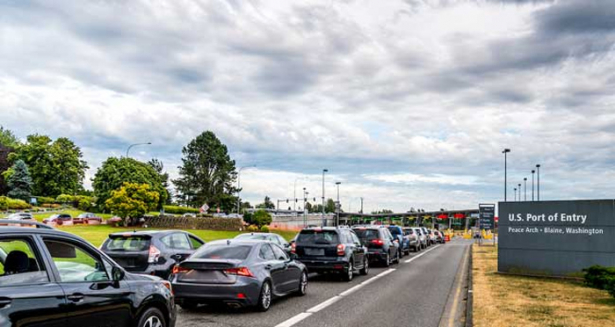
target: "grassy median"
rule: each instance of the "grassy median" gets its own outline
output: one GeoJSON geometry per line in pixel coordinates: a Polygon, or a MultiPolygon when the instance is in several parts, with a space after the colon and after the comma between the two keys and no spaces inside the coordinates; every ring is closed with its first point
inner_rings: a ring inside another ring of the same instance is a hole
{"type": "Polygon", "coordinates": [[[516,276],[497,274],[497,249],[492,246],[473,246],[473,314],[474,326],[482,327],[499,326],[521,326],[525,327],[538,326],[562,327],[575,326],[611,326],[615,321],[615,300],[607,292],[594,289],[584,286],[581,281],[516,276]]]}

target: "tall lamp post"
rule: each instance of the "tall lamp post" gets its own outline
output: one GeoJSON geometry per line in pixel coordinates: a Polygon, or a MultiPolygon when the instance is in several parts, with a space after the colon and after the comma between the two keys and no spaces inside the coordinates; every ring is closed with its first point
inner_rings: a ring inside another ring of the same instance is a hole
{"type": "Polygon", "coordinates": [[[521,185],[519,182],[518,186],[518,190],[519,194],[518,197],[518,201],[521,201],[521,185]]]}
{"type": "Polygon", "coordinates": [[[328,171],[328,169],[323,169],[322,182],[322,226],[326,226],[325,213],[325,173],[329,172],[328,171]]]}
{"type": "Polygon", "coordinates": [[[525,176],[524,181],[524,201],[527,201],[527,179],[525,176]]]}
{"type": "Polygon", "coordinates": [[[515,196],[514,201],[517,201],[516,195],[517,197],[517,188],[514,188],[514,198],[515,196]]]}
{"type": "Polygon", "coordinates": [[[132,147],[142,145],[151,145],[151,142],[145,142],[143,143],[137,143],[129,145],[126,151],[126,158],[129,158],[129,153],[132,147]]]}
{"type": "Polygon", "coordinates": [[[541,165],[539,164],[536,165],[537,171],[537,201],[540,201],[540,169],[541,165]]]}
{"type": "Polygon", "coordinates": [[[337,187],[337,197],[336,214],[336,227],[339,227],[339,220],[340,202],[339,193],[339,189],[341,182],[339,182],[339,181],[335,183],[337,187]]]}
{"type": "Polygon", "coordinates": [[[535,170],[531,170],[532,176],[532,190],[531,194],[532,198],[532,201],[534,201],[534,178],[535,170]]]}
{"type": "Polygon", "coordinates": [[[305,187],[303,187],[304,197],[304,217],[304,228],[307,227],[307,210],[306,206],[307,202],[307,197],[309,193],[310,192],[307,192],[305,187]]]}
{"type": "Polygon", "coordinates": [[[237,214],[241,213],[240,212],[240,194],[241,190],[240,185],[240,181],[241,171],[244,169],[249,168],[256,167],[256,165],[249,165],[251,166],[246,166],[242,167],[238,170],[237,187],[237,214]]]}
{"type": "Polygon", "coordinates": [[[509,149],[504,149],[502,153],[504,154],[505,164],[504,171],[505,169],[504,191],[504,195],[505,197],[504,202],[507,202],[507,153],[511,152],[511,150],[509,149]]]}

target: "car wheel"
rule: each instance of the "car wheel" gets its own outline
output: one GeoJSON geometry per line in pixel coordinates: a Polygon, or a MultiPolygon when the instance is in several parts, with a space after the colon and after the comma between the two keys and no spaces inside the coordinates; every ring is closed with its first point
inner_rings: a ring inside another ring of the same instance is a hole
{"type": "Polygon", "coordinates": [[[396,256],[394,260],[395,263],[398,264],[399,264],[400,260],[400,256],[399,251],[396,253],[396,256]]]}
{"type": "Polygon", "coordinates": [[[265,281],[262,286],[257,307],[258,311],[264,312],[268,310],[270,308],[272,297],[271,285],[269,281],[265,281]]]}
{"type": "Polygon", "coordinates": [[[367,257],[365,257],[364,260],[363,268],[360,270],[360,274],[363,275],[368,275],[369,269],[369,261],[367,257]]]}
{"type": "Polygon", "coordinates": [[[384,265],[385,267],[389,267],[391,262],[390,259],[390,255],[388,252],[384,261],[384,265]]]}
{"type": "Polygon", "coordinates": [[[166,327],[166,321],[163,315],[159,309],[155,308],[150,308],[145,311],[141,317],[137,326],[140,327],[166,327]]]}
{"type": "Polygon", "coordinates": [[[300,278],[299,285],[298,293],[301,297],[302,296],[306,295],[307,292],[308,280],[307,272],[303,271],[300,278]]]}
{"type": "Polygon", "coordinates": [[[180,304],[179,305],[182,309],[187,310],[189,311],[194,310],[198,307],[198,303],[191,301],[185,300],[180,304]]]}
{"type": "Polygon", "coordinates": [[[348,281],[352,281],[354,274],[353,258],[350,258],[347,271],[345,275],[344,276],[344,280],[350,282],[348,281]]]}

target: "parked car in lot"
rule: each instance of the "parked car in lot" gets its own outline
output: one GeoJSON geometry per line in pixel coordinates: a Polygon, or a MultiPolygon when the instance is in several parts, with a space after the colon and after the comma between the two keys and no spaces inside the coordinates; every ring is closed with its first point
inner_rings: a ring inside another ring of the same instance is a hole
{"type": "Polygon", "coordinates": [[[416,252],[420,251],[422,247],[421,244],[418,233],[412,228],[410,227],[405,227],[403,228],[404,234],[407,238],[408,236],[410,248],[412,248],[412,250],[416,252]]]}
{"type": "Polygon", "coordinates": [[[147,231],[129,232],[111,233],[101,246],[101,250],[128,271],[135,273],[153,275],[166,279],[171,273],[174,266],[187,258],[205,243],[205,242],[193,234],[183,231],[176,230],[156,231],[147,231]]]}
{"type": "Polygon", "coordinates": [[[387,267],[392,263],[399,263],[400,256],[399,255],[399,244],[387,228],[380,226],[370,225],[372,226],[363,226],[353,227],[353,229],[361,241],[368,249],[368,255],[369,261],[382,263],[383,265],[387,267]]]}
{"type": "Polygon", "coordinates": [[[95,215],[96,214],[90,213],[82,213],[77,216],[77,217],[73,218],[73,223],[76,224],[90,224],[90,223],[94,224],[98,224],[102,223],[102,218],[95,215]]]}
{"type": "Polygon", "coordinates": [[[354,231],[349,228],[343,227],[312,227],[305,228],[297,235],[296,242],[292,244],[293,250],[291,251],[297,255],[297,259],[305,264],[309,272],[333,272],[340,273],[345,281],[351,281],[357,272],[363,275],[368,274],[369,267],[368,250],[362,243],[354,231]]]}
{"type": "Polygon", "coordinates": [[[72,225],[73,223],[73,219],[71,215],[62,213],[63,214],[56,214],[52,215],[48,218],[43,219],[42,223],[46,224],[49,224],[54,223],[58,225],[72,225]]]}
{"type": "Polygon", "coordinates": [[[417,227],[413,227],[413,229],[417,234],[419,238],[420,243],[422,248],[423,249],[427,248],[429,244],[428,243],[427,236],[422,228],[417,227]]]}
{"type": "Polygon", "coordinates": [[[308,278],[306,266],[290,257],[277,244],[266,241],[233,239],[209,242],[180,264],[176,265],[170,278],[179,305],[185,309],[192,309],[203,303],[224,303],[232,307],[254,306],[261,312],[269,309],[273,298],[285,296],[294,293],[305,295],[307,290],[308,278]]]}
{"type": "Polygon", "coordinates": [[[401,258],[405,254],[409,254],[410,252],[410,238],[405,235],[402,226],[392,225],[387,226],[387,227],[390,233],[398,240],[399,244],[399,257],[401,258]]]}
{"type": "Polygon", "coordinates": [[[3,219],[16,220],[35,221],[35,220],[31,213],[19,212],[18,213],[14,213],[3,219]]]}
{"type": "Polygon", "coordinates": [[[140,327],[171,327],[175,325],[176,313],[175,304],[170,282],[151,276],[136,275],[128,273],[107,256],[84,240],[72,234],[66,233],[36,222],[14,221],[9,222],[38,227],[39,228],[7,227],[0,227],[0,326],[44,326],[65,327],[82,326],[101,327],[105,326],[140,327]]]}
{"type": "Polygon", "coordinates": [[[273,233],[263,233],[255,232],[253,233],[247,233],[241,234],[236,236],[235,239],[239,239],[246,240],[248,239],[269,241],[279,245],[281,247],[289,254],[291,253],[291,247],[290,243],[285,240],[281,235],[273,233]]]}

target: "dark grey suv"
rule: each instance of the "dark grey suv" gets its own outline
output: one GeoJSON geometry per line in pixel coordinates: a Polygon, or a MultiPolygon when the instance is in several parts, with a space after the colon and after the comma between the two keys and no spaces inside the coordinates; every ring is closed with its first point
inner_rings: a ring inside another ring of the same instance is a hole
{"type": "Polygon", "coordinates": [[[74,326],[103,327],[109,326],[170,327],[175,325],[176,313],[173,293],[169,282],[153,276],[136,275],[128,273],[107,256],[86,241],[74,235],[56,230],[48,226],[34,222],[3,220],[0,224],[0,326],[43,326],[70,327],[74,326]],[[39,227],[35,228],[6,226],[5,224],[17,224],[39,227]]]}

